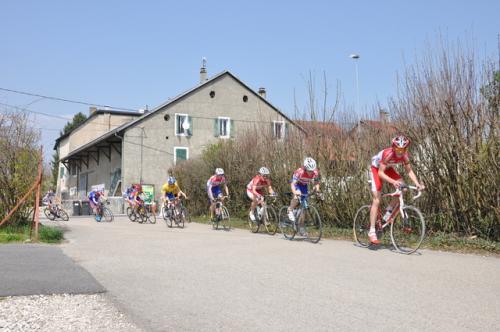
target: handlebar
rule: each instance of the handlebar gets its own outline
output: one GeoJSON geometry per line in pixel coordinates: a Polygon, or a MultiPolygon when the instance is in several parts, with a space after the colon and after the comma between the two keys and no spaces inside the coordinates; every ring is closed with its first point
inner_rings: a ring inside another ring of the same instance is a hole
{"type": "Polygon", "coordinates": [[[404,184],[402,184],[399,189],[395,189],[397,190],[392,193],[383,195],[386,196],[400,196],[403,191],[403,189],[410,189],[416,191],[418,191],[418,194],[414,196],[413,196],[412,200],[416,200],[417,199],[421,196],[422,192],[421,190],[420,190],[415,186],[408,185],[404,184]]]}

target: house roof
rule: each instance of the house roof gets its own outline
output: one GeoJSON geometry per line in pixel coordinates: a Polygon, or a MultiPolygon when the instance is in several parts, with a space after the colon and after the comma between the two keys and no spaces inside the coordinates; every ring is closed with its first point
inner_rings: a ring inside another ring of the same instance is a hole
{"type": "Polygon", "coordinates": [[[344,130],[340,126],[333,122],[314,121],[304,120],[296,120],[296,123],[300,125],[304,129],[309,136],[314,134],[319,135],[336,135],[344,133],[344,130]]]}
{"type": "Polygon", "coordinates": [[[173,98],[166,101],[155,108],[148,113],[141,117],[135,120],[130,122],[120,130],[122,131],[139,123],[143,121],[159,111],[182,100],[198,90],[207,84],[212,83],[226,76],[230,76],[237,82],[244,87],[253,93],[259,99],[264,102],[272,108],[291,123],[304,132],[304,129],[294,121],[292,120],[271,103],[257,93],[237,77],[227,70],[225,70],[204,82],[193,88],[184,92],[173,98]]]}
{"type": "Polygon", "coordinates": [[[98,109],[94,112],[81,123],[70,131],[62,135],[55,140],[54,148],[52,149],[56,150],[58,145],[61,140],[67,137],[73,132],[77,129],[83,126],[93,118],[100,114],[106,114],[108,113],[116,115],[138,116],[142,116],[144,114],[137,112],[123,111],[98,109]]]}

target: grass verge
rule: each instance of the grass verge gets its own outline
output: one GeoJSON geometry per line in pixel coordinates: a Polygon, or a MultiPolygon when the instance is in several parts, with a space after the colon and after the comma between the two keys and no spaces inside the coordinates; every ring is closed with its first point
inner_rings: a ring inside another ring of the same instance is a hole
{"type": "MultiPolygon", "coordinates": [[[[0,228],[0,243],[10,243],[23,242],[30,239],[30,226],[8,226],[0,228]]],[[[39,232],[39,242],[50,243],[59,243],[63,240],[64,236],[63,230],[57,227],[46,226],[40,225],[39,232]]]]}

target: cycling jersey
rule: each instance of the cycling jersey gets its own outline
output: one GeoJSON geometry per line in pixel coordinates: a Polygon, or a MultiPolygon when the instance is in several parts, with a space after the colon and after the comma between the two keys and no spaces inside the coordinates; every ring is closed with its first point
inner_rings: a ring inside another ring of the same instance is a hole
{"type": "Polygon", "coordinates": [[[296,184],[301,185],[306,185],[306,186],[310,183],[315,182],[313,183],[318,183],[320,179],[319,169],[315,169],[315,170],[311,172],[307,172],[303,167],[298,168],[293,174],[292,181],[296,182],[296,184]]]}
{"type": "Polygon", "coordinates": [[[162,193],[171,200],[172,199],[176,197],[179,193],[181,191],[179,186],[178,185],[176,181],[173,185],[169,185],[168,183],[165,183],[162,188],[162,193]]]}
{"type": "Polygon", "coordinates": [[[212,175],[207,182],[207,189],[220,186],[227,183],[224,175],[212,175]]]}
{"type": "Polygon", "coordinates": [[[271,186],[271,180],[259,174],[258,174],[248,183],[247,187],[247,191],[249,191],[253,193],[253,189],[254,185],[256,187],[256,191],[258,194],[263,195],[262,190],[267,187],[271,186]]]}
{"type": "Polygon", "coordinates": [[[47,194],[43,197],[42,202],[48,204],[52,204],[55,197],[55,194],[53,193],[45,193],[47,194]]]}
{"type": "Polygon", "coordinates": [[[98,204],[101,194],[100,192],[93,191],[89,193],[88,200],[94,204],[98,204]]]}
{"type": "Polygon", "coordinates": [[[375,155],[372,159],[371,166],[378,169],[382,163],[388,168],[392,168],[398,164],[403,164],[405,165],[409,163],[409,154],[406,152],[400,156],[395,153],[392,148],[386,148],[375,155]]]}

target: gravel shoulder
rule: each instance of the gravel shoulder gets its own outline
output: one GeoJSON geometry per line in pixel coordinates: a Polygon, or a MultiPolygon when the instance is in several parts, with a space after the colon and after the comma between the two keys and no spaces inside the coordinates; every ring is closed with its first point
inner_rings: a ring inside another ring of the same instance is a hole
{"type": "Polygon", "coordinates": [[[117,310],[105,294],[79,295],[61,294],[57,295],[39,295],[8,297],[0,298],[0,331],[48,331],[52,332],[81,331],[128,331],[133,332],[141,330],[128,320],[124,314],[117,310]]]}

